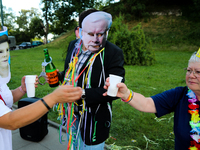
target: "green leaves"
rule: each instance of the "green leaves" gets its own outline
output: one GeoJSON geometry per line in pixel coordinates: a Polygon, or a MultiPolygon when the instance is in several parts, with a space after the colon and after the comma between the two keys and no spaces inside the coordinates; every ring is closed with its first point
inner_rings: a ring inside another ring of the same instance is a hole
{"type": "Polygon", "coordinates": [[[109,33],[109,40],[118,46],[122,49],[124,54],[125,64],[130,65],[150,65],[154,64],[155,60],[154,52],[151,45],[151,42],[146,39],[146,38],[140,22],[137,26],[129,30],[127,25],[124,23],[124,19],[123,16],[120,15],[117,19],[116,17],[111,27],[111,29],[109,33]]]}

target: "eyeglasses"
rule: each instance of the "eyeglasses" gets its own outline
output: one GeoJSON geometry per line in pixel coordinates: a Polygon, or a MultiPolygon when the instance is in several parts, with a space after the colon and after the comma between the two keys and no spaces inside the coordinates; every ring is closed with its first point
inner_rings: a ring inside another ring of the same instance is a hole
{"type": "Polygon", "coordinates": [[[198,78],[200,77],[200,71],[196,70],[188,69],[190,68],[185,68],[186,70],[186,75],[188,75],[189,76],[192,72],[194,76],[198,78]]]}

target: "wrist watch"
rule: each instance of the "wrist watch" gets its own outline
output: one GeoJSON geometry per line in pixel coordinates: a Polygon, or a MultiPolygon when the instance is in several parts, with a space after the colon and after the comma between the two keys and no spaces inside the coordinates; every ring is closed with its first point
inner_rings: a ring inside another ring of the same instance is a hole
{"type": "Polygon", "coordinates": [[[85,91],[85,89],[82,89],[82,94],[81,98],[84,99],[86,98],[85,91]]]}

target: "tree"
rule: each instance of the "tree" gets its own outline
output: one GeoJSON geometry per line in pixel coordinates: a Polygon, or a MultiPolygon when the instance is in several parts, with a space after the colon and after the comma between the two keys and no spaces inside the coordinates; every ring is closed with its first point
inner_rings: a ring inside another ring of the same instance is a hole
{"type": "Polygon", "coordinates": [[[60,3],[62,4],[56,4],[58,5],[53,7],[55,8],[54,10],[54,14],[51,27],[50,26],[51,32],[53,32],[55,34],[60,34],[64,32],[68,31],[72,29],[76,26],[77,26],[77,23],[75,19],[73,19],[73,15],[74,9],[70,7],[70,6],[63,2],[60,3]]]}
{"type": "Polygon", "coordinates": [[[16,23],[18,24],[19,30],[24,31],[28,30],[28,15],[27,15],[29,12],[29,10],[25,10],[23,9],[18,13],[20,14],[17,18],[16,23]]]}
{"type": "Polygon", "coordinates": [[[31,23],[33,20],[36,24],[36,20],[38,20],[38,19],[40,15],[37,10],[36,8],[31,8],[31,10],[26,10],[22,9],[19,13],[20,13],[20,16],[17,17],[16,22],[18,26],[19,27],[15,30],[14,35],[15,35],[18,42],[29,41],[35,37],[35,34],[32,33],[35,32],[41,34],[43,33],[40,33],[40,30],[36,32],[36,29],[33,31],[30,30],[33,29],[33,28],[30,29],[30,25],[32,25],[31,23]],[[36,19],[34,19],[35,17],[36,19]]]}
{"type": "Polygon", "coordinates": [[[55,1],[57,0],[44,0],[40,1],[44,4],[44,7],[42,8],[45,25],[42,21],[41,24],[42,25],[44,32],[44,42],[46,45],[48,41],[49,27],[49,21],[53,22],[52,21],[52,17],[54,13],[53,6],[54,4],[55,6],[55,1]]]}
{"type": "Polygon", "coordinates": [[[38,38],[42,38],[40,37],[45,35],[44,29],[43,31],[43,26],[40,24],[43,22],[42,19],[41,19],[37,16],[36,16],[32,18],[31,21],[29,25],[30,33],[33,37],[38,38]]]}
{"type": "Polygon", "coordinates": [[[69,31],[70,30],[74,28],[77,24],[77,23],[76,19],[81,12],[89,8],[93,8],[96,0],[42,0],[42,2],[44,5],[44,7],[42,9],[45,20],[46,25],[44,26],[45,32],[49,33],[49,30],[55,34],[60,34],[63,32],[69,31]]]}
{"type": "Polygon", "coordinates": [[[98,9],[96,10],[101,10],[105,7],[110,5],[110,4],[115,2],[115,0],[96,0],[94,3],[94,8],[98,9]]]}
{"type": "Polygon", "coordinates": [[[5,9],[7,8],[4,6],[3,9],[4,7],[3,11],[4,25],[5,26],[8,28],[8,35],[12,35],[12,33],[15,29],[15,21],[16,17],[13,12],[12,8],[5,9]]]}

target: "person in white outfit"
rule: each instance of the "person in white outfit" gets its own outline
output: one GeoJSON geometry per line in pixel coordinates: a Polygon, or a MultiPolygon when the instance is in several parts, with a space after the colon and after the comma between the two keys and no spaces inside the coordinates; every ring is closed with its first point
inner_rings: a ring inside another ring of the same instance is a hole
{"type": "MultiPolygon", "coordinates": [[[[67,85],[60,86],[51,93],[45,96],[36,102],[26,106],[18,109],[12,112],[12,107],[13,103],[19,101],[26,92],[25,77],[26,76],[22,77],[21,86],[11,91],[7,85],[9,81],[11,76],[9,62],[9,50],[7,32],[7,28],[4,26],[4,30],[0,32],[0,150],[12,150],[12,135],[11,130],[16,130],[14,129],[20,128],[34,122],[40,118],[47,113],[49,109],[53,107],[57,103],[66,103],[73,102],[81,98],[82,90],[80,87],[75,87],[67,85]]],[[[38,82],[38,78],[36,78],[35,87],[37,87],[38,82]]]]}

